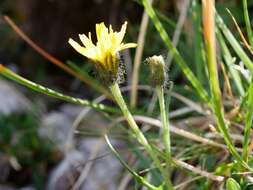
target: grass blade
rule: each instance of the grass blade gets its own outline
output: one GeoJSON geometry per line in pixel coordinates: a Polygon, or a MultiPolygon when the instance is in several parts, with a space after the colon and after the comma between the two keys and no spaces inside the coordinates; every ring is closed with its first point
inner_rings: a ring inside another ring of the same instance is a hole
{"type": "Polygon", "coordinates": [[[243,0],[243,9],[245,24],[246,24],[246,28],[248,39],[250,43],[250,44],[253,48],[253,35],[252,33],[250,21],[248,11],[247,0],[243,0]]]}
{"type": "Polygon", "coordinates": [[[253,81],[251,81],[248,91],[248,97],[246,107],[246,116],[245,120],[246,120],[244,131],[243,149],[243,151],[242,156],[244,161],[247,162],[248,160],[248,145],[250,141],[250,132],[252,124],[253,116],[253,85],[253,81]]]}
{"type": "Polygon", "coordinates": [[[202,26],[201,17],[201,7],[198,1],[197,0],[193,0],[192,3],[192,18],[193,22],[194,40],[194,59],[196,67],[196,70],[197,76],[200,81],[204,81],[206,80],[205,71],[205,56],[203,40],[201,26],[202,26]]]}
{"type": "Polygon", "coordinates": [[[102,104],[95,104],[87,100],[76,98],[70,96],[64,95],[60,93],[40,85],[26,79],[16,74],[2,65],[0,63],[0,75],[2,75],[5,77],[33,90],[34,91],[39,92],[43,94],[66,101],[71,103],[80,105],[85,106],[91,107],[97,110],[101,111],[114,113],[118,112],[118,110],[114,108],[106,106],[102,104]]]}

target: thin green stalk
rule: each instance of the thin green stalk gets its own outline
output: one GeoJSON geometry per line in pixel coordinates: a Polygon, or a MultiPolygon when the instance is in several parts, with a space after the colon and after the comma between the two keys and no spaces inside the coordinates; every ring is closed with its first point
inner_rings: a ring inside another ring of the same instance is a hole
{"type": "Polygon", "coordinates": [[[120,110],[114,109],[116,108],[111,107],[101,104],[96,104],[84,99],[76,98],[62,94],[51,89],[45,87],[41,85],[37,84],[18,75],[10,70],[6,68],[0,64],[0,75],[1,75],[24,86],[34,91],[59,99],[64,100],[64,101],[79,105],[86,106],[93,108],[100,111],[108,112],[112,113],[116,113],[120,110]]]}
{"type": "Polygon", "coordinates": [[[169,125],[168,114],[167,110],[165,106],[164,94],[164,90],[162,86],[157,86],[156,88],[156,92],[158,97],[160,109],[161,118],[162,126],[162,132],[163,142],[165,147],[166,157],[165,161],[166,163],[166,178],[170,178],[170,172],[169,172],[171,164],[171,149],[170,132],[169,125]]]}
{"type": "Polygon", "coordinates": [[[120,162],[134,177],[139,183],[144,185],[145,186],[150,190],[160,190],[160,188],[158,187],[156,187],[147,182],[144,178],[140,176],[130,168],[126,162],[125,162],[114,148],[109,139],[107,135],[104,136],[107,143],[109,147],[113,154],[117,157],[120,162]]]}
{"type": "Polygon", "coordinates": [[[251,46],[253,47],[253,36],[251,28],[251,26],[249,17],[247,4],[247,0],[243,0],[243,6],[244,18],[246,26],[247,35],[251,46]]]}
{"type": "Polygon", "coordinates": [[[192,3],[192,15],[193,25],[194,37],[193,35],[194,41],[193,39],[194,45],[194,58],[196,70],[196,75],[198,79],[202,82],[202,85],[206,85],[204,83],[205,80],[206,82],[205,63],[205,56],[203,40],[202,33],[201,10],[201,6],[198,0],[193,0],[192,3]]]}
{"type": "Polygon", "coordinates": [[[251,81],[248,92],[249,92],[247,102],[246,118],[245,119],[246,121],[244,131],[243,151],[242,156],[243,159],[247,164],[248,160],[248,145],[250,141],[250,132],[252,124],[253,116],[253,85],[253,81],[251,81]]]}
{"type": "MultiPolygon", "coordinates": [[[[156,154],[148,142],[146,138],[143,134],[142,132],[137,125],[125,102],[122,96],[118,83],[114,83],[109,87],[116,102],[119,106],[123,114],[127,120],[129,125],[133,132],[137,140],[144,148],[150,156],[154,162],[154,163],[156,166],[161,172],[164,177],[166,176],[166,173],[161,165],[160,161],[156,154]]],[[[172,185],[171,184],[170,179],[165,179],[165,182],[167,186],[169,189],[173,189],[172,185]]]]}
{"type": "Polygon", "coordinates": [[[187,65],[177,50],[173,45],[167,33],[156,14],[154,10],[148,1],[149,0],[142,0],[142,2],[146,11],[150,17],[154,24],[162,39],[166,45],[169,51],[171,51],[171,55],[172,55],[175,61],[180,67],[187,78],[191,84],[196,90],[199,95],[203,101],[208,103],[209,105],[209,97],[206,91],[203,87],[200,82],[196,77],[191,70],[187,65]]]}
{"type": "Polygon", "coordinates": [[[164,97],[164,90],[162,86],[157,86],[156,88],[156,92],[158,96],[159,103],[160,109],[161,118],[162,126],[162,132],[163,140],[167,155],[169,158],[170,160],[171,156],[171,150],[170,133],[168,117],[166,111],[164,97]]]}
{"type": "Polygon", "coordinates": [[[236,160],[244,167],[248,169],[250,169],[248,165],[242,159],[236,150],[230,137],[229,133],[228,128],[225,122],[223,106],[221,97],[221,93],[219,85],[218,73],[217,66],[216,56],[215,37],[215,21],[214,23],[215,18],[214,7],[215,7],[214,2],[214,0],[207,0],[202,2],[203,4],[203,21],[204,29],[203,27],[206,45],[207,59],[209,74],[211,94],[212,96],[212,108],[216,118],[219,130],[223,136],[229,150],[236,160]]]}

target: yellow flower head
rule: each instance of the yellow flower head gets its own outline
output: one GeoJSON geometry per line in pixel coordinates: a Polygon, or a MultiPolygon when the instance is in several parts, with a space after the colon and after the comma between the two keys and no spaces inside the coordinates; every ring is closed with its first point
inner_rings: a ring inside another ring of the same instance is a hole
{"type": "Polygon", "coordinates": [[[114,32],[111,25],[107,28],[104,23],[96,24],[96,32],[97,40],[96,45],[92,43],[91,34],[89,31],[88,38],[85,34],[80,34],[79,37],[83,45],[83,46],[80,45],[71,38],[69,40],[69,44],[79,53],[93,61],[100,77],[104,81],[114,82],[118,79],[119,61],[120,63],[119,53],[120,51],[128,48],[132,48],[138,45],[134,43],[129,43],[125,44],[122,42],[126,31],[127,23],[126,21],[122,26],[120,32],[114,32]]]}

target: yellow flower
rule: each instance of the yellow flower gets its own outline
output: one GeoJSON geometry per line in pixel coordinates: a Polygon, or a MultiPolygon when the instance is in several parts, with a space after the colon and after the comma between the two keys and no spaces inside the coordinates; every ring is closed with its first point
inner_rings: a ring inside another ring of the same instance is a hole
{"type": "Polygon", "coordinates": [[[80,45],[71,38],[69,40],[69,44],[79,53],[93,61],[97,69],[100,76],[102,75],[102,80],[109,80],[104,78],[110,77],[112,79],[108,79],[112,82],[116,81],[118,79],[119,59],[120,61],[118,52],[128,48],[132,48],[138,45],[134,43],[129,43],[125,44],[122,42],[126,31],[127,25],[126,21],[122,26],[120,32],[114,32],[111,25],[107,28],[104,23],[96,24],[96,32],[97,40],[96,45],[92,43],[91,34],[89,31],[88,38],[85,34],[80,34],[79,37],[83,45],[83,46],[80,45]]]}

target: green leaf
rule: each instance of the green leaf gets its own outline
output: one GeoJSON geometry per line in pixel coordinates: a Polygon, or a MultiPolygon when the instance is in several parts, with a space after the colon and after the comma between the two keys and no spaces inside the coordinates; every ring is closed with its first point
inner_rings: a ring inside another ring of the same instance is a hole
{"type": "Polygon", "coordinates": [[[66,101],[71,103],[90,107],[100,111],[109,112],[113,113],[118,112],[118,110],[114,108],[100,104],[96,104],[84,99],[76,98],[69,96],[63,94],[55,91],[51,89],[45,87],[41,85],[37,84],[22,77],[16,74],[10,70],[1,65],[0,66],[0,75],[1,75],[20,84],[33,90],[34,91],[39,92],[43,94],[66,101]]]}
{"type": "Polygon", "coordinates": [[[229,178],[226,182],[226,190],[241,190],[240,186],[233,178],[229,178]]]}

